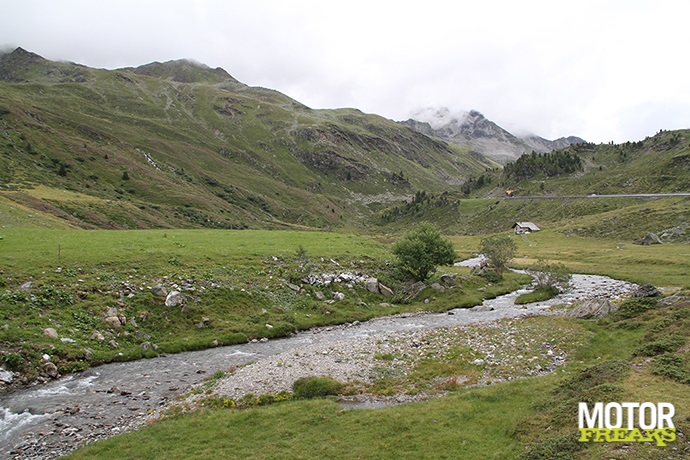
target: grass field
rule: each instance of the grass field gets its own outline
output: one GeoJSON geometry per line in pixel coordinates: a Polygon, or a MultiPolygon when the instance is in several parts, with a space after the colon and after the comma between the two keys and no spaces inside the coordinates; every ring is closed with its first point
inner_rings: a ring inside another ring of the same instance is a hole
{"type": "MultiPolygon", "coordinates": [[[[513,236],[518,246],[517,256],[513,261],[514,266],[523,268],[535,263],[538,259],[566,265],[573,273],[598,274],[642,284],[652,284],[659,287],[678,288],[690,288],[690,246],[686,244],[668,244],[644,246],[633,244],[627,240],[604,239],[570,236],[551,230],[547,230],[523,236],[513,236]]],[[[460,255],[469,257],[476,253],[480,237],[471,237],[456,236],[449,238],[454,242],[457,251],[460,255]]]]}
{"type": "MultiPolygon", "coordinates": [[[[162,351],[180,351],[248,340],[254,337],[275,336],[318,324],[336,323],[418,309],[441,311],[479,302],[478,287],[486,298],[516,288],[526,278],[510,274],[501,285],[490,285],[459,267],[443,268],[461,278],[461,285],[442,296],[423,292],[418,300],[389,307],[379,306],[385,299],[362,288],[345,289],[346,301],[328,304],[315,300],[316,290],[308,286],[302,295],[285,286],[307,272],[357,271],[373,275],[396,288],[400,286],[390,268],[389,237],[369,237],[332,233],[281,231],[158,230],[152,231],[85,231],[6,228],[0,232],[0,283],[4,293],[0,297],[0,341],[5,365],[27,370],[47,351],[63,373],[115,359],[133,359],[162,351]],[[185,294],[186,308],[165,308],[162,298],[154,298],[147,288],[159,283],[171,289],[178,284],[185,294]],[[130,320],[121,329],[108,328],[103,318],[111,308],[130,320]],[[43,334],[44,327],[54,327],[60,336],[74,338],[76,343],[59,343],[43,334]],[[143,351],[135,332],[145,332],[160,350],[143,351]],[[96,329],[105,335],[103,342],[91,335],[96,329]],[[117,349],[107,343],[116,340],[117,349]]],[[[685,338],[690,334],[688,303],[664,309],[633,305],[618,316],[599,321],[560,319],[561,323],[587,330],[589,339],[576,347],[564,368],[554,374],[476,388],[458,388],[445,398],[375,410],[348,410],[329,400],[294,401],[238,410],[210,409],[157,422],[141,430],[91,445],[68,458],[266,458],[552,458],[562,452],[561,458],[674,458],[675,451],[644,445],[593,445],[573,442],[575,401],[564,397],[563,388],[575,388],[575,400],[591,390],[602,397],[614,395],[621,400],[665,400],[676,404],[678,429],[688,433],[690,368],[685,338]],[[603,374],[594,366],[618,360],[632,370],[616,374],[603,385],[608,393],[596,393],[586,375],[603,374]]],[[[544,231],[518,239],[516,266],[527,266],[539,259],[563,263],[576,272],[600,274],[687,291],[688,246],[679,244],[644,246],[544,231]]],[[[476,255],[480,237],[452,237],[459,259],[476,255]]],[[[451,354],[433,359],[440,369],[464,368],[462,364],[441,361],[457,359],[451,354]]],[[[688,449],[683,439],[668,448],[688,449]]],[[[320,289],[327,298],[334,288],[320,289]]]]}
{"type": "Polygon", "coordinates": [[[471,276],[466,268],[447,267],[447,271],[464,277],[459,286],[440,297],[430,288],[411,300],[401,291],[404,286],[393,268],[390,247],[369,237],[320,232],[276,231],[161,230],[136,231],[13,229],[3,229],[0,244],[0,341],[4,364],[34,379],[43,354],[48,353],[62,374],[110,361],[132,359],[243,342],[254,339],[278,337],[315,326],[366,320],[375,317],[416,310],[439,311],[479,304],[483,299],[514,290],[528,278],[511,274],[501,283],[492,285],[482,278],[471,276]],[[302,278],[311,273],[350,273],[376,277],[396,293],[392,299],[368,291],[362,282],[315,286],[303,285],[302,278]],[[165,297],[156,297],[150,289],[158,285],[182,292],[183,304],[176,307],[165,306],[165,297]],[[45,329],[54,328],[60,340],[46,336],[45,329]],[[343,292],[345,299],[333,302],[335,292],[343,292]]]}

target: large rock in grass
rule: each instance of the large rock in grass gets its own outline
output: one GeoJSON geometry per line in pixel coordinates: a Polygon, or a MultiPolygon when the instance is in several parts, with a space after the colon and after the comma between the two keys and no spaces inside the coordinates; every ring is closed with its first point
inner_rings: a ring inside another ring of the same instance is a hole
{"type": "Polygon", "coordinates": [[[165,287],[159,284],[151,288],[151,292],[154,296],[161,297],[165,297],[168,295],[167,291],[165,287]]]}
{"type": "Polygon", "coordinates": [[[654,233],[649,232],[645,236],[645,237],[638,241],[634,242],[635,244],[644,245],[663,244],[660,238],[654,233]]]}
{"type": "Polygon", "coordinates": [[[182,293],[178,291],[171,291],[166,298],[165,303],[166,307],[174,307],[182,304],[183,300],[182,293]]]}
{"type": "Polygon", "coordinates": [[[379,292],[383,295],[388,298],[394,297],[394,293],[392,289],[380,283],[379,282],[378,288],[379,286],[379,292]]]}
{"type": "Polygon", "coordinates": [[[105,318],[105,322],[112,328],[116,329],[121,327],[122,326],[122,322],[121,322],[119,317],[115,316],[109,316],[105,318]]]}
{"type": "Polygon", "coordinates": [[[598,298],[593,298],[580,302],[572,309],[565,314],[572,317],[588,319],[589,318],[603,318],[617,309],[608,299],[598,298]]]}
{"type": "Polygon", "coordinates": [[[649,284],[647,285],[643,285],[638,287],[633,291],[631,295],[636,298],[657,297],[661,297],[661,292],[654,286],[649,284]]]}
{"type": "Polygon", "coordinates": [[[374,293],[379,293],[379,281],[375,278],[367,278],[365,282],[366,288],[369,292],[374,293]]]}
{"type": "Polygon", "coordinates": [[[43,331],[44,335],[48,336],[48,337],[56,339],[59,337],[57,331],[53,328],[45,328],[43,331]]]}

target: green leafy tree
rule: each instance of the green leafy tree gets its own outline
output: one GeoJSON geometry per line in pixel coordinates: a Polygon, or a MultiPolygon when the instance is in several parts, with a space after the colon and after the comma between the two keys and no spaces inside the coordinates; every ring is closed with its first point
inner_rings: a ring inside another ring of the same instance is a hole
{"type": "Polygon", "coordinates": [[[401,272],[417,281],[424,281],[435,271],[437,265],[450,265],[455,261],[456,255],[452,243],[442,238],[438,227],[428,222],[423,222],[408,233],[394,245],[393,252],[398,260],[398,267],[401,272]]]}
{"type": "Polygon", "coordinates": [[[529,271],[534,278],[536,285],[536,289],[540,289],[546,291],[551,291],[557,294],[566,290],[569,286],[572,275],[565,265],[558,263],[549,263],[543,260],[538,260],[538,262],[530,267],[529,271]]]}
{"type": "Polygon", "coordinates": [[[503,271],[506,267],[508,262],[514,258],[517,251],[517,245],[508,235],[497,235],[480,239],[480,252],[486,256],[490,264],[499,272],[503,271]]]}

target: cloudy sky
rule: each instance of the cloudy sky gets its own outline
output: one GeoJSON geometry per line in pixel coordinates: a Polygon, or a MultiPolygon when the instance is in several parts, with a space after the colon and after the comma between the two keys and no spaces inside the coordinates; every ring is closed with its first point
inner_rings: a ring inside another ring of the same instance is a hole
{"type": "Polygon", "coordinates": [[[407,119],[417,108],[446,106],[457,112],[475,109],[515,134],[530,132],[550,139],[574,134],[593,142],[640,140],[663,129],[690,128],[689,45],[690,1],[684,0],[545,0],[410,1],[406,0],[116,0],[0,0],[0,46],[7,50],[19,46],[53,60],[74,61],[91,67],[116,68],[187,57],[225,70],[246,84],[274,88],[314,108],[354,107],[396,120],[407,119]]]}

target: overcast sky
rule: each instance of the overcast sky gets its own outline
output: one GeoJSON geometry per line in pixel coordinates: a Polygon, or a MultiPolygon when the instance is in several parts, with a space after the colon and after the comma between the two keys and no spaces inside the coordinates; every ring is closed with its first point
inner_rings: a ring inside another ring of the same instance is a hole
{"type": "Polygon", "coordinates": [[[67,60],[98,68],[118,68],[187,57],[225,70],[245,84],[275,89],[313,108],[353,107],[396,120],[406,120],[417,108],[445,106],[457,112],[474,109],[515,134],[531,132],[549,139],[575,134],[593,142],[640,140],[663,129],[690,128],[690,0],[615,1],[597,0],[476,0],[470,1],[342,0],[147,0],[0,0],[0,45],[6,49],[19,46],[53,60],[67,60]]]}

